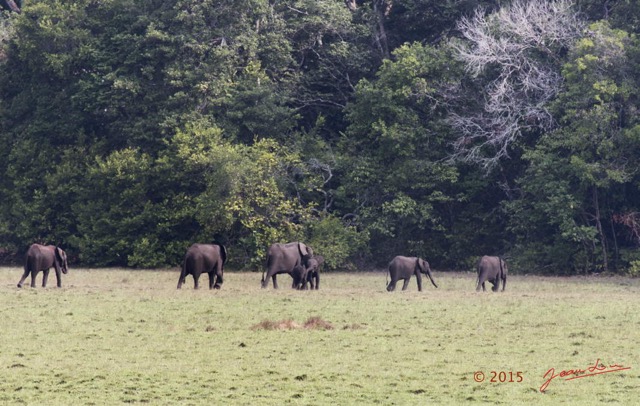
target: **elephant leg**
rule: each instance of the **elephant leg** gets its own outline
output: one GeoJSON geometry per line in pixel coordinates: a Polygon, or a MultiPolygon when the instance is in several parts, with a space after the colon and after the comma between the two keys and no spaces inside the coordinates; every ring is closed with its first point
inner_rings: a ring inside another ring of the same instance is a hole
{"type": "MultiPolygon", "coordinates": [[[[47,284],[47,279],[49,276],[49,270],[45,268],[42,272],[42,285],[43,289],[47,284]]],[[[31,274],[31,287],[34,288],[36,287],[36,277],[38,276],[38,272],[36,271],[32,271],[31,274]]]]}
{"type": "Polygon", "coordinates": [[[17,285],[18,288],[22,288],[23,284],[23,283],[28,276],[29,276],[30,272],[28,269],[25,269],[25,270],[20,280],[17,285]]]}
{"type": "Polygon", "coordinates": [[[223,264],[221,260],[218,260],[215,276],[216,276],[216,279],[214,285],[214,289],[220,289],[222,284],[223,284],[223,264]]]}
{"type": "Polygon", "coordinates": [[[62,287],[62,283],[61,270],[57,269],[56,270],[55,272],[56,276],[57,287],[60,288],[62,287]]]}
{"type": "Polygon", "coordinates": [[[502,291],[504,292],[506,288],[506,282],[507,278],[505,276],[502,280],[502,287],[503,285],[502,291]]]}
{"type": "Polygon", "coordinates": [[[500,284],[500,277],[497,276],[494,281],[492,291],[496,292],[497,291],[499,290],[500,284]]]}
{"type": "Polygon", "coordinates": [[[312,271],[308,271],[310,272],[307,272],[304,278],[304,285],[305,289],[309,289],[313,290],[314,288],[314,282],[313,277],[314,273],[312,271]]]}
{"type": "Polygon", "coordinates": [[[200,274],[198,273],[193,273],[194,283],[194,289],[199,289],[199,280],[200,274]]]}
{"type": "Polygon", "coordinates": [[[301,275],[300,280],[300,288],[303,290],[307,290],[309,289],[310,277],[311,273],[306,271],[301,275]]]}
{"type": "Polygon", "coordinates": [[[182,286],[185,282],[186,275],[184,271],[181,271],[181,273],[179,277],[179,280],[177,285],[177,289],[181,289],[182,286]]]}
{"type": "Polygon", "coordinates": [[[214,288],[215,283],[215,279],[216,277],[213,271],[208,273],[209,281],[209,288],[210,290],[214,288]]]}
{"type": "Polygon", "coordinates": [[[406,290],[409,284],[410,280],[410,278],[406,278],[405,280],[404,278],[404,281],[402,289],[403,291],[406,290]]]}
{"type": "Polygon", "coordinates": [[[43,269],[43,273],[42,286],[43,288],[46,287],[50,270],[51,269],[45,269],[44,271],[43,269]]]}
{"type": "MultiPolygon", "coordinates": [[[[320,281],[319,272],[316,272],[314,276],[315,278],[315,288],[316,290],[319,289],[319,285],[320,281]]],[[[312,281],[312,287],[311,287],[313,290],[313,283],[312,281]]]]}
{"type": "Polygon", "coordinates": [[[390,291],[394,291],[396,286],[397,280],[393,279],[391,279],[391,280],[387,287],[387,291],[392,292],[390,291]]]}
{"type": "Polygon", "coordinates": [[[266,274],[262,280],[261,285],[262,288],[267,288],[269,283],[269,279],[271,278],[274,284],[274,288],[277,288],[277,284],[275,274],[276,276],[276,271],[270,269],[266,271],[266,274]]]}
{"type": "Polygon", "coordinates": [[[417,283],[418,287],[418,291],[422,291],[422,278],[420,272],[417,272],[416,275],[417,283]]]}

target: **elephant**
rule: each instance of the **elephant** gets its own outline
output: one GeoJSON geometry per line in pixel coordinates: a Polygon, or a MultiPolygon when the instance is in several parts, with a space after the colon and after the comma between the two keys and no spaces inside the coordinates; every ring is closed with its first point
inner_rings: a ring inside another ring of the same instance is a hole
{"type": "Polygon", "coordinates": [[[301,264],[294,266],[290,274],[293,279],[292,288],[295,289],[302,290],[303,281],[306,277],[307,273],[305,264],[301,264]]]}
{"type": "Polygon", "coordinates": [[[503,287],[502,291],[504,291],[506,287],[507,275],[507,271],[508,271],[506,262],[500,257],[494,256],[484,256],[478,261],[477,268],[477,273],[478,275],[476,291],[480,291],[481,286],[483,291],[486,291],[485,285],[485,281],[490,281],[493,285],[492,290],[495,292],[499,290],[500,284],[500,280],[502,280],[503,287]]]}
{"type": "Polygon", "coordinates": [[[67,254],[60,248],[53,245],[48,245],[32,244],[27,251],[26,255],[23,275],[17,285],[18,288],[22,288],[23,283],[29,274],[31,274],[31,288],[36,286],[35,282],[36,276],[39,271],[43,271],[42,287],[46,287],[48,277],[50,269],[53,265],[56,273],[57,287],[61,288],[61,273],[68,274],[68,269],[67,254]]]}
{"type": "Polygon", "coordinates": [[[303,267],[307,260],[313,256],[313,252],[312,248],[301,242],[292,242],[285,244],[275,243],[270,246],[267,252],[267,258],[265,270],[262,275],[261,284],[262,288],[267,288],[271,276],[274,289],[278,289],[276,275],[282,273],[287,273],[291,275],[294,280],[292,287],[295,288],[300,284],[300,274],[306,271],[298,267],[303,267]]]}
{"type": "Polygon", "coordinates": [[[227,252],[225,246],[216,242],[211,244],[201,244],[197,243],[190,246],[186,253],[178,283],[177,289],[181,289],[187,275],[193,275],[194,281],[194,289],[199,289],[199,278],[202,273],[209,273],[209,289],[220,289],[223,282],[223,270],[227,257],[227,252]]]}
{"type": "Polygon", "coordinates": [[[388,273],[390,276],[391,280],[387,287],[387,291],[391,292],[395,290],[396,283],[400,279],[404,279],[402,290],[406,290],[412,275],[416,276],[418,287],[418,291],[422,291],[422,281],[421,272],[428,276],[434,286],[438,288],[432,276],[428,262],[420,258],[415,257],[395,256],[388,265],[388,273]]]}
{"type": "Polygon", "coordinates": [[[299,289],[307,290],[307,283],[309,283],[311,290],[315,289],[319,289],[319,285],[320,279],[319,274],[321,265],[324,263],[324,258],[321,256],[313,256],[304,263],[305,267],[304,272],[301,278],[300,283],[299,289]]]}

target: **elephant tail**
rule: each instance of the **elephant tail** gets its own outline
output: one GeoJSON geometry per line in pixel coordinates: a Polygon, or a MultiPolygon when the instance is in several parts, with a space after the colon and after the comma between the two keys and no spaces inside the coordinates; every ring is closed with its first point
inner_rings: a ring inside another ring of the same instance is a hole
{"type": "Polygon", "coordinates": [[[225,246],[221,243],[216,241],[213,243],[217,245],[220,247],[220,254],[222,262],[222,264],[223,268],[227,260],[227,250],[225,246]]]}
{"type": "Polygon", "coordinates": [[[261,282],[263,282],[264,284],[265,278],[265,273],[270,267],[272,260],[272,258],[270,254],[268,254],[267,257],[267,262],[266,260],[265,266],[262,273],[261,282]]]}

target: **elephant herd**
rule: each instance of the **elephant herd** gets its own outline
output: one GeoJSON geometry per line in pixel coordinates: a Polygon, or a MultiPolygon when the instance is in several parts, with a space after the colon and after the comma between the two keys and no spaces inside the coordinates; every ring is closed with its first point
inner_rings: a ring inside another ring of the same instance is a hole
{"type": "MultiPolygon", "coordinates": [[[[319,273],[324,257],[314,255],[312,248],[301,242],[292,242],[285,244],[275,243],[270,246],[267,252],[266,266],[261,279],[261,288],[266,288],[271,277],[274,289],[278,288],[276,277],[279,274],[288,274],[293,278],[292,288],[304,290],[309,289],[319,289],[320,279],[319,273]]],[[[194,244],[188,248],[182,266],[177,287],[181,289],[187,275],[193,275],[195,289],[199,289],[199,279],[202,273],[209,274],[209,289],[220,289],[223,282],[224,265],[227,259],[227,251],[224,245],[216,242],[211,244],[194,244]]],[[[28,249],[25,260],[24,272],[17,286],[21,288],[26,278],[31,274],[31,287],[35,287],[35,280],[38,272],[43,271],[42,287],[46,287],[49,271],[52,266],[56,271],[57,286],[61,288],[61,273],[68,274],[67,254],[58,246],[34,244],[28,249]]],[[[429,278],[434,287],[438,287],[433,278],[428,262],[418,257],[395,256],[388,265],[388,274],[390,281],[387,286],[387,291],[394,291],[398,281],[403,280],[402,290],[406,290],[412,276],[416,276],[418,291],[422,290],[422,273],[429,278]]],[[[507,264],[501,257],[491,256],[484,256],[477,262],[477,284],[476,291],[485,290],[485,282],[491,282],[493,291],[498,291],[501,283],[503,292],[506,288],[507,272],[507,264]]]]}

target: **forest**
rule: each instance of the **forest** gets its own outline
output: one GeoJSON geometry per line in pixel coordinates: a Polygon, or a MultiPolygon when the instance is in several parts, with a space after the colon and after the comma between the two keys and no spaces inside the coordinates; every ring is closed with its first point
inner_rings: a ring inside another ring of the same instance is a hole
{"type": "Polygon", "coordinates": [[[640,102],[638,87],[640,80],[640,2],[635,0],[585,1],[353,0],[12,0],[1,2],[0,39],[0,260],[19,263],[31,242],[58,244],[66,250],[72,265],[152,268],[179,265],[189,244],[221,240],[228,248],[232,269],[261,270],[267,248],[272,242],[304,241],[325,258],[329,269],[349,271],[383,266],[396,255],[420,256],[438,270],[471,270],[480,255],[501,255],[509,260],[511,272],[566,275],[600,273],[640,275],[640,102]]]}

